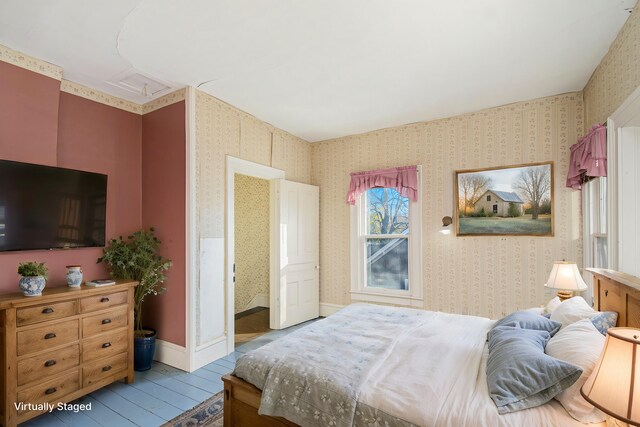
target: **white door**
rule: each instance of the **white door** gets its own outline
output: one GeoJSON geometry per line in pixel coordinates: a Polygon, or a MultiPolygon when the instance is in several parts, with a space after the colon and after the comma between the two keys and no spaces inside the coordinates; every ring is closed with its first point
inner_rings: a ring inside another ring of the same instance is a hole
{"type": "Polygon", "coordinates": [[[271,181],[272,202],[271,209],[271,254],[270,325],[271,329],[281,329],[319,317],[319,187],[279,179],[271,181]]]}

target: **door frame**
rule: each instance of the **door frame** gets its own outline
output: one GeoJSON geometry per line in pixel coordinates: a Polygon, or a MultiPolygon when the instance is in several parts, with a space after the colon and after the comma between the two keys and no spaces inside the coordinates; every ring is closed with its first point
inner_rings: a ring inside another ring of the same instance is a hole
{"type": "MultiPolygon", "coordinates": [[[[225,255],[226,263],[225,289],[226,297],[225,307],[226,311],[227,353],[232,353],[235,349],[235,296],[233,279],[234,275],[233,267],[235,260],[234,252],[235,250],[235,209],[234,205],[235,199],[235,174],[237,173],[267,180],[280,179],[285,179],[285,171],[249,161],[227,155],[226,160],[227,165],[226,184],[227,195],[226,202],[226,223],[225,227],[226,251],[225,255]]],[[[270,199],[273,199],[274,194],[270,194],[270,199]]],[[[270,240],[274,239],[270,232],[270,240]]]]}

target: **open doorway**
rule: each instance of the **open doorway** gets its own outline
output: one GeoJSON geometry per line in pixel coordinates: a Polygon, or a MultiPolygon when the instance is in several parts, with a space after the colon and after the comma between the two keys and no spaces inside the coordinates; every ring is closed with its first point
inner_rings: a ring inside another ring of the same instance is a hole
{"type": "Polygon", "coordinates": [[[234,237],[235,243],[234,254],[235,262],[234,307],[235,329],[234,343],[236,347],[270,331],[269,325],[270,317],[269,307],[270,275],[270,181],[265,179],[236,173],[234,177],[234,237]]]}

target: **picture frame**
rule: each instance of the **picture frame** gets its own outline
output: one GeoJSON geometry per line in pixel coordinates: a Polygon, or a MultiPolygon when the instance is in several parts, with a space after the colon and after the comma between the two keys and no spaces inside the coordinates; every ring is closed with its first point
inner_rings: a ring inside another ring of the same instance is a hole
{"type": "Polygon", "coordinates": [[[548,237],[554,236],[554,165],[552,161],[477,169],[459,170],[455,171],[455,219],[457,236],[525,236],[548,237]]]}

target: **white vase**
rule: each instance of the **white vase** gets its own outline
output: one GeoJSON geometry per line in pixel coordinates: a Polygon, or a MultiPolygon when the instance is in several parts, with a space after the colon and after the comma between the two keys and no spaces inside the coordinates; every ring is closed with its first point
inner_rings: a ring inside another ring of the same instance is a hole
{"type": "Polygon", "coordinates": [[[80,287],[83,278],[83,274],[81,266],[67,266],[67,283],[69,287],[80,287]]]}

